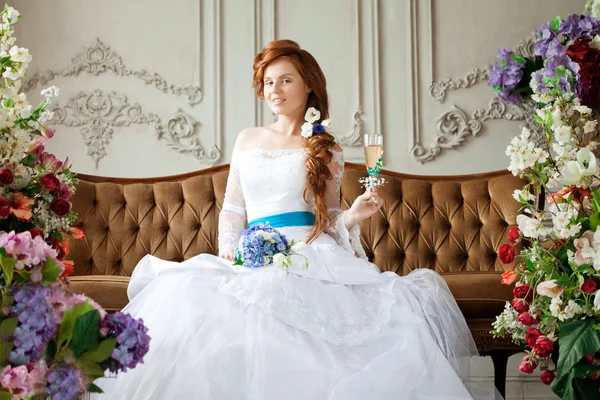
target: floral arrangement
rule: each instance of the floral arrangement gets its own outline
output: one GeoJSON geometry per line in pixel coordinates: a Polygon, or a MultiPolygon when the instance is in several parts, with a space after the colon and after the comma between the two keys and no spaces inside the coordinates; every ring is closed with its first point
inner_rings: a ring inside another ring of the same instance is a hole
{"type": "Polygon", "coordinates": [[[317,135],[321,134],[325,132],[325,128],[330,128],[332,125],[329,119],[324,120],[320,123],[314,123],[322,117],[320,111],[313,107],[309,107],[305,114],[305,122],[301,128],[301,135],[305,138],[309,138],[313,136],[313,134],[317,135]]]}
{"type": "Polygon", "coordinates": [[[249,268],[256,268],[273,263],[281,265],[288,274],[288,269],[292,264],[291,259],[291,255],[299,255],[305,258],[307,268],[308,264],[307,257],[300,253],[307,245],[303,242],[288,241],[285,235],[267,223],[254,225],[244,231],[241,236],[238,248],[235,249],[234,254],[236,260],[234,265],[242,265],[249,268]]]}
{"type": "Polygon", "coordinates": [[[45,150],[44,143],[56,132],[44,124],[53,117],[47,107],[59,92],[55,86],[42,91],[45,100],[34,109],[19,90],[31,57],[27,49],[14,46],[13,25],[20,17],[18,11],[6,5],[0,15],[0,73],[4,79],[0,83],[0,400],[30,399],[38,395],[55,400],[78,399],[85,391],[94,392],[102,391],[93,382],[107,371],[116,372],[134,368],[148,351],[150,338],[142,321],[122,313],[108,314],[90,298],[72,293],[67,289],[68,277],[74,270],[73,262],[64,259],[69,253],[69,242],[63,235],[76,239],[84,239],[83,229],[72,226],[76,218],[70,202],[78,182],[67,161],[60,161],[45,150]]]}
{"type": "Polygon", "coordinates": [[[498,337],[510,337],[514,342],[529,347],[518,369],[529,374],[539,367],[542,371],[541,381],[551,385],[554,392],[564,399],[586,399],[597,398],[600,385],[600,245],[600,165],[597,158],[600,148],[598,124],[600,95],[600,1],[594,0],[586,4],[587,15],[571,15],[564,19],[558,17],[538,28],[534,48],[535,57],[527,59],[501,47],[498,61],[489,73],[489,84],[500,97],[511,104],[532,101],[537,105],[535,119],[544,137],[537,141],[526,127],[519,136],[512,139],[506,151],[510,159],[509,171],[529,181],[512,195],[522,206],[516,220],[518,225],[509,229],[508,236],[509,244],[503,244],[498,250],[499,260],[509,265],[518,257],[515,267],[502,275],[502,284],[515,284],[513,291],[514,298],[497,318],[492,333],[498,337]],[[546,211],[539,210],[535,203],[536,193],[548,192],[546,211]],[[513,245],[523,240],[528,242],[517,257],[513,245]]]}

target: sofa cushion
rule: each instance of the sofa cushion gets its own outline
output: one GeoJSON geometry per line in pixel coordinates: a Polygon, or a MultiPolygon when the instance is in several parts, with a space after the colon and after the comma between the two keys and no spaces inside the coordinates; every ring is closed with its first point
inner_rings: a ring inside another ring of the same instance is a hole
{"type": "Polygon", "coordinates": [[[84,294],[96,301],[107,311],[119,311],[128,303],[127,292],[127,288],[130,278],[126,276],[102,275],[85,275],[81,276],[74,276],[70,278],[70,282],[69,289],[75,293],[84,294]]]}

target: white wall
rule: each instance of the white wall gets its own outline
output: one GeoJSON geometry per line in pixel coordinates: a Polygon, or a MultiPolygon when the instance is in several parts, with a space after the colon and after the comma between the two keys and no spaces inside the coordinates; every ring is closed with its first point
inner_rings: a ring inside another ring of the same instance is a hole
{"type": "Polygon", "coordinates": [[[34,58],[28,75],[52,77],[47,84],[38,84],[29,93],[34,100],[42,87],[53,83],[62,89],[57,105],[67,113],[63,123],[57,120],[58,134],[48,147],[60,156],[70,156],[77,172],[117,176],[156,176],[185,172],[227,162],[237,133],[243,128],[272,120],[272,114],[255,99],[251,84],[253,55],[273,38],[292,38],[317,57],[327,76],[334,123],[346,150],[347,160],[362,161],[362,149],[352,144],[364,132],[380,131],[385,135],[385,168],[402,172],[422,174],[458,174],[502,169],[508,164],[504,152],[508,140],[520,130],[521,121],[508,121],[520,111],[495,102],[491,119],[482,122],[478,132],[461,131],[466,122],[474,123],[473,111],[489,108],[492,95],[485,78],[486,67],[494,62],[498,45],[514,48],[537,27],[554,16],[583,11],[584,0],[411,0],[179,0],[168,2],[161,0],[51,0],[14,0],[10,3],[25,15],[16,27],[20,45],[30,48],[34,58]],[[471,74],[479,77],[470,88],[447,89],[443,102],[429,93],[433,82],[459,83],[471,74]],[[145,70],[148,77],[156,73],[165,85],[164,92],[141,78],[145,70]],[[190,99],[176,90],[184,86],[197,91],[198,97],[190,99]],[[445,115],[450,126],[457,124],[455,132],[438,126],[437,120],[445,115]],[[436,139],[446,134],[446,148],[436,149],[436,139]],[[158,138],[155,126],[159,119],[164,127],[162,137],[158,138]],[[169,146],[197,151],[179,152],[169,146]]]}

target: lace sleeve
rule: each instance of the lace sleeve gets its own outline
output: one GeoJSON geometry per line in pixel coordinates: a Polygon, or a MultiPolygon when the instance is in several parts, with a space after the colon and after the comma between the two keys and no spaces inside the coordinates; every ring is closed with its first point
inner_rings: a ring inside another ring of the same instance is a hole
{"type": "Polygon", "coordinates": [[[225,255],[236,248],[242,232],[245,226],[246,218],[245,202],[241,186],[238,161],[235,150],[232,156],[224,201],[219,217],[218,230],[219,256],[225,255]]]}
{"type": "Polygon", "coordinates": [[[326,233],[333,237],[337,242],[341,246],[353,254],[363,259],[368,259],[360,242],[360,232],[358,224],[353,225],[349,230],[345,227],[344,215],[346,211],[342,211],[340,206],[341,200],[341,183],[344,170],[344,163],[342,150],[332,150],[333,156],[330,166],[332,174],[332,178],[327,184],[326,200],[328,207],[328,212],[332,221],[331,225],[326,229],[326,233]]]}

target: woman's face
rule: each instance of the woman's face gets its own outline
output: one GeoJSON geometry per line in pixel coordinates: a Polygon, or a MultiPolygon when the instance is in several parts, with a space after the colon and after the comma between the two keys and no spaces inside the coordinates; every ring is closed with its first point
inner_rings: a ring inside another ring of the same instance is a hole
{"type": "Polygon", "coordinates": [[[278,115],[304,115],[309,92],[309,88],[305,83],[292,62],[285,58],[281,58],[267,65],[264,76],[264,98],[272,112],[278,115]]]}

